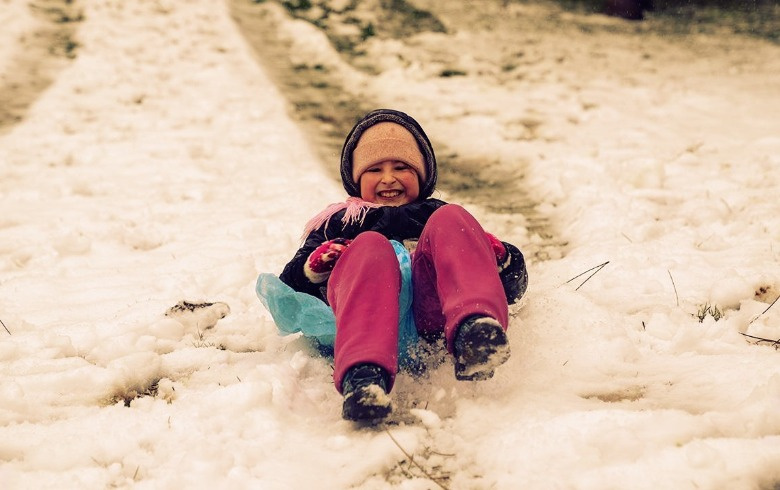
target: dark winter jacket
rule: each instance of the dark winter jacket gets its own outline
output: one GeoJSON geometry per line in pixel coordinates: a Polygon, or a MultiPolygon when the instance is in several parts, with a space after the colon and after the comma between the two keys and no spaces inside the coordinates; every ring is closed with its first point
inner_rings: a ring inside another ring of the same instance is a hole
{"type": "MultiPolygon", "coordinates": [[[[280,275],[280,279],[295,290],[315,296],[327,302],[326,295],[326,283],[316,284],[309,281],[304,272],[304,265],[311,252],[325,241],[337,238],[355,239],[358,234],[367,231],[377,231],[390,240],[395,240],[403,243],[419,239],[425,225],[435,210],[447,204],[443,201],[430,198],[400,206],[385,206],[368,210],[363,223],[345,224],[341,221],[346,210],[337,211],[324,225],[308,234],[304,243],[280,275]]],[[[526,290],[528,278],[523,255],[516,246],[503,242],[510,257],[509,265],[499,273],[509,305],[521,297],[526,290]]]]}

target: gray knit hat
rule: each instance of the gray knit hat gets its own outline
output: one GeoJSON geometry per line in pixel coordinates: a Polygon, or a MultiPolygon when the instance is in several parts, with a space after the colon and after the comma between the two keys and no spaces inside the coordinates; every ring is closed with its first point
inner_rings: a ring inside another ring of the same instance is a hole
{"type": "MultiPolygon", "coordinates": [[[[341,154],[341,176],[344,188],[350,196],[357,197],[361,196],[359,185],[353,176],[353,154],[361,137],[366,130],[379,123],[386,122],[394,123],[403,127],[414,137],[423,159],[423,170],[416,173],[421,177],[419,199],[425,199],[431,196],[435,188],[437,179],[437,166],[434,152],[431,144],[427,136],[417,121],[405,113],[389,109],[378,109],[367,114],[358,121],[347,136],[341,154]]],[[[418,167],[414,163],[412,167],[418,167]]]]}

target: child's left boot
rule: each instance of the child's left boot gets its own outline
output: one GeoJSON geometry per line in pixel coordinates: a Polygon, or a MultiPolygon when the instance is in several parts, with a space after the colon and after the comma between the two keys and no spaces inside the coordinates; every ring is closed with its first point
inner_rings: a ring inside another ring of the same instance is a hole
{"type": "Polygon", "coordinates": [[[490,317],[477,315],[469,317],[462,322],[457,331],[454,343],[455,369],[455,375],[458,380],[483,380],[492,378],[496,367],[506,362],[509,358],[511,353],[508,339],[504,330],[498,321],[490,317]]]}
{"type": "Polygon", "coordinates": [[[352,368],[345,374],[342,386],[342,391],[344,398],[342,417],[347,420],[368,422],[381,420],[388,416],[392,410],[391,400],[388,395],[388,377],[386,371],[379,366],[372,364],[361,364],[352,368]]]}

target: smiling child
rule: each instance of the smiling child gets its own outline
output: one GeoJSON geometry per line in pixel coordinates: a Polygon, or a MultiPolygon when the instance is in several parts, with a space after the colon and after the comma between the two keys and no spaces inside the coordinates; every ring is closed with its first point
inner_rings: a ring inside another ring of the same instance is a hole
{"type": "Polygon", "coordinates": [[[329,304],[335,316],[334,373],[335,388],[344,396],[342,415],[346,420],[373,421],[386,417],[393,409],[388,397],[398,370],[399,297],[401,275],[392,240],[403,244],[411,253],[414,322],[419,335],[428,342],[443,338],[448,352],[453,355],[457,380],[482,380],[492,377],[495,369],[509,358],[510,348],[506,333],[508,322],[508,305],[523,295],[528,281],[523,254],[514,246],[490,235],[465,208],[430,197],[436,187],[437,167],[432,144],[416,120],[398,110],[380,109],[365,115],[348,134],[341,154],[341,178],[349,197],[345,202],[331,205],[307,223],[304,243],[279,277],[295,290],[313,295],[329,304]]]}

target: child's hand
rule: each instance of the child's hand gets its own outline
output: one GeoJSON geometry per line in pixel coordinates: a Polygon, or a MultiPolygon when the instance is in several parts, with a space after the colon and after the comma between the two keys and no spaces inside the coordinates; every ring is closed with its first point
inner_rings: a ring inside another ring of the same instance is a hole
{"type": "Polygon", "coordinates": [[[324,282],[329,276],[334,267],[337,260],[346,249],[352,240],[341,238],[337,238],[325,242],[314,250],[309,256],[304,266],[304,272],[306,276],[312,283],[317,284],[324,282]]]}
{"type": "Polygon", "coordinates": [[[485,234],[488,238],[490,242],[491,247],[496,257],[497,264],[500,271],[504,269],[508,264],[508,254],[506,248],[502,242],[498,238],[491,234],[486,232],[485,234]]]}

